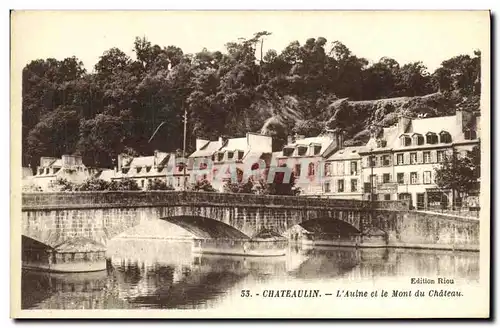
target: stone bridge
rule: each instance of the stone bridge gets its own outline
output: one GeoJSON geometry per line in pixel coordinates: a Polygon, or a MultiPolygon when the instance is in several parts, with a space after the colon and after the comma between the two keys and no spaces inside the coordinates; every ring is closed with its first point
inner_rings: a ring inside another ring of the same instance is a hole
{"type": "Polygon", "coordinates": [[[23,236],[40,243],[53,247],[78,239],[86,239],[105,246],[108,240],[130,228],[148,220],[162,219],[180,226],[201,238],[224,239],[255,239],[267,235],[282,235],[298,224],[318,235],[343,238],[358,237],[356,245],[363,246],[363,240],[380,239],[376,246],[479,250],[479,220],[410,211],[405,203],[396,201],[377,201],[373,202],[356,200],[311,198],[290,196],[267,196],[243,194],[162,191],[130,192],[84,192],[28,193],[22,194],[22,230],[23,236]]]}

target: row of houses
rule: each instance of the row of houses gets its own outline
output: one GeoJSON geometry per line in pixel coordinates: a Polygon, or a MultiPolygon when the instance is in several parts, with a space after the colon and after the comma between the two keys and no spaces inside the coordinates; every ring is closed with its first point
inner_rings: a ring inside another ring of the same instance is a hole
{"type": "Polygon", "coordinates": [[[146,189],[149,181],[159,178],[177,190],[182,190],[190,182],[194,172],[210,182],[214,188],[222,191],[232,167],[242,171],[284,166],[292,170],[296,178],[296,185],[304,196],[384,200],[408,200],[417,208],[448,207],[454,200],[452,190],[440,189],[435,182],[435,170],[447,155],[454,153],[463,156],[479,143],[479,118],[477,113],[459,111],[453,116],[426,118],[409,118],[401,116],[394,126],[381,128],[372,127],[369,141],[365,145],[344,147],[342,130],[327,131],[318,136],[308,137],[297,135],[288,137],[287,142],[281,150],[272,152],[273,142],[271,137],[248,132],[245,137],[210,140],[196,139],[196,149],[186,161],[179,159],[179,154],[156,151],[153,156],[132,157],[125,155],[118,156],[116,168],[94,171],[86,168],[79,157],[65,155],[62,159],[42,158],[36,174],[30,179],[46,191],[56,178],[72,174],[68,180],[78,182],[92,176],[110,181],[128,178],[136,180],[141,188],[146,189]]]}

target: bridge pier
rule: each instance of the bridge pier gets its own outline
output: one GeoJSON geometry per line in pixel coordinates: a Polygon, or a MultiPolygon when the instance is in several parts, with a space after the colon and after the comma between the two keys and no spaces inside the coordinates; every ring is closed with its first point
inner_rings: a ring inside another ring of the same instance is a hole
{"type": "Polygon", "coordinates": [[[106,270],[106,247],[94,241],[83,238],[78,238],[73,240],[64,242],[54,247],[38,243],[36,246],[31,243],[25,243],[22,252],[22,268],[27,269],[55,272],[89,272],[106,270]]]}

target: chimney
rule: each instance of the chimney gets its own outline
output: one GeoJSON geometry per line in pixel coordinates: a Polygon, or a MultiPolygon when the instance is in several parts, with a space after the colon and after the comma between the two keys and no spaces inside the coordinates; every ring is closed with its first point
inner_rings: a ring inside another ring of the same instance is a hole
{"type": "Polygon", "coordinates": [[[336,146],[338,149],[342,149],[344,146],[344,131],[338,128],[334,129],[328,129],[322,134],[325,136],[329,138],[335,142],[336,146]]]}
{"type": "Polygon", "coordinates": [[[196,150],[199,150],[209,142],[209,140],[201,139],[197,138],[196,141],[196,150]]]}
{"type": "Polygon", "coordinates": [[[117,157],[117,167],[118,171],[121,171],[122,167],[123,166],[125,162],[129,157],[127,154],[119,154],[117,157]]]}
{"type": "Polygon", "coordinates": [[[456,122],[457,124],[462,130],[463,131],[473,126],[475,122],[473,122],[473,113],[461,110],[456,110],[456,122]]]}
{"type": "Polygon", "coordinates": [[[411,118],[405,116],[401,114],[400,114],[398,118],[397,129],[398,127],[398,134],[406,133],[409,127],[411,122],[411,118]]]}
{"type": "Polygon", "coordinates": [[[224,146],[228,139],[226,136],[220,136],[219,138],[219,142],[221,147],[224,146]]]}

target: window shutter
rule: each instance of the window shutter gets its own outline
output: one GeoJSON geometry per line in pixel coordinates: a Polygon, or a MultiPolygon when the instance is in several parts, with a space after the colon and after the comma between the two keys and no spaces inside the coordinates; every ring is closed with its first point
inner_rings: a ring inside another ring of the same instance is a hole
{"type": "Polygon", "coordinates": [[[419,172],[416,172],[416,184],[419,184],[420,182],[420,176],[419,172]]]}
{"type": "Polygon", "coordinates": [[[423,153],[421,152],[417,152],[417,163],[423,163],[423,153]]]}
{"type": "Polygon", "coordinates": [[[393,182],[392,178],[392,174],[389,174],[389,182],[393,182]]]}
{"type": "Polygon", "coordinates": [[[404,175],[404,182],[405,184],[409,184],[409,177],[410,173],[403,173],[404,175]]]}
{"type": "Polygon", "coordinates": [[[410,153],[404,153],[404,164],[410,164],[410,153]]]}
{"type": "Polygon", "coordinates": [[[382,184],[383,182],[383,174],[381,174],[378,176],[378,180],[379,184],[382,184]]]}
{"type": "Polygon", "coordinates": [[[436,163],[437,161],[437,152],[436,150],[432,150],[431,153],[431,163],[436,163]]]}

